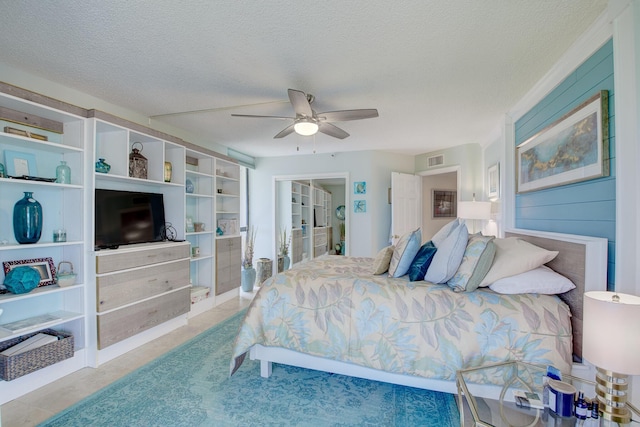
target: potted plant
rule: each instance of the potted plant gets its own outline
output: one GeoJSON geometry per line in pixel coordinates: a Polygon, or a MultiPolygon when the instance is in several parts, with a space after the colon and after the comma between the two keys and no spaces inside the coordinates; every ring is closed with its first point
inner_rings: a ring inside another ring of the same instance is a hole
{"type": "Polygon", "coordinates": [[[279,260],[282,259],[282,269],[279,268],[279,271],[286,270],[288,269],[290,265],[289,248],[291,236],[287,233],[287,229],[285,227],[281,232],[279,238],[279,260]]]}
{"type": "Polygon", "coordinates": [[[253,226],[247,229],[245,237],[244,251],[242,263],[243,268],[241,278],[241,286],[243,291],[248,292],[252,292],[256,276],[256,271],[253,267],[253,258],[256,232],[253,226]]]}
{"type": "Polygon", "coordinates": [[[346,227],[345,222],[340,222],[339,226],[340,238],[340,254],[343,255],[345,254],[345,239],[346,227]]]}

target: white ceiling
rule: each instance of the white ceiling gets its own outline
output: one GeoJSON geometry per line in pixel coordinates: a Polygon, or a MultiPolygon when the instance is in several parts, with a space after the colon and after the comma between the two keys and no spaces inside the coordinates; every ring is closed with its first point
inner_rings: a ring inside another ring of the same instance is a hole
{"type": "Polygon", "coordinates": [[[8,65],[38,75],[149,117],[177,112],[210,109],[215,111],[159,117],[152,119],[205,136],[207,140],[256,156],[286,155],[313,152],[336,152],[372,149],[417,154],[466,143],[484,143],[494,133],[504,113],[517,103],[606,8],[607,0],[389,0],[267,1],[157,0],[0,0],[0,59],[8,65]],[[281,120],[234,118],[230,113],[289,116],[293,113],[286,94],[289,87],[316,95],[315,111],[367,108],[377,108],[381,117],[366,120],[335,123],[352,135],[343,141],[319,133],[315,138],[292,135],[275,141],[272,137],[290,123],[281,120]]]}

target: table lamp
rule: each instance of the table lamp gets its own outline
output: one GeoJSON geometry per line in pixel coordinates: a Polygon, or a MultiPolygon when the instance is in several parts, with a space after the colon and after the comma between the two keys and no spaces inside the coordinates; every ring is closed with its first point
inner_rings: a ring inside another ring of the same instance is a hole
{"type": "Polygon", "coordinates": [[[596,393],[604,419],[619,423],[629,423],[631,418],[627,403],[628,375],[640,375],[640,297],[626,294],[604,291],[592,291],[584,294],[583,347],[583,357],[596,366],[596,393]]]}
{"type": "Polygon", "coordinates": [[[475,192],[473,196],[473,201],[463,201],[459,202],[458,211],[458,217],[464,219],[469,219],[474,221],[472,234],[476,233],[475,232],[475,220],[486,220],[490,219],[491,211],[491,202],[483,202],[475,201],[475,192]]]}

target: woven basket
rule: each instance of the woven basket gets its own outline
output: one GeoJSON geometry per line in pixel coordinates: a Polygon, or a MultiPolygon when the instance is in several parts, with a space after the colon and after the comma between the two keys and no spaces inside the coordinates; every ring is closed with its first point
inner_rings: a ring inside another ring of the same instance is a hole
{"type": "Polygon", "coordinates": [[[25,335],[6,341],[0,342],[0,352],[5,350],[39,333],[43,333],[56,336],[64,337],[56,341],[26,352],[12,356],[0,355],[0,378],[6,381],[10,381],[17,378],[56,363],[65,359],[73,357],[74,353],[74,340],[71,334],[50,329],[46,329],[40,331],[25,335]]]}

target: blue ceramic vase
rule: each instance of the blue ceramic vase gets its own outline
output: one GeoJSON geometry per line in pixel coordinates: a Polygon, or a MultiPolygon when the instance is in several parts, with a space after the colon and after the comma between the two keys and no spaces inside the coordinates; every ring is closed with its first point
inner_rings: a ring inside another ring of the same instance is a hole
{"type": "Polygon", "coordinates": [[[253,289],[256,277],[256,270],[252,266],[248,268],[243,268],[241,272],[241,287],[243,292],[249,292],[253,291],[253,289]]]}
{"type": "Polygon", "coordinates": [[[14,205],[13,216],[13,222],[14,234],[17,242],[21,244],[28,244],[37,243],[41,237],[43,222],[43,214],[41,204],[32,197],[32,192],[24,192],[24,197],[14,205]]]}

